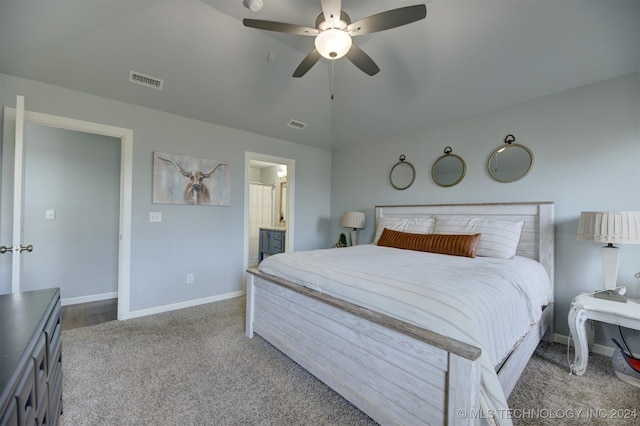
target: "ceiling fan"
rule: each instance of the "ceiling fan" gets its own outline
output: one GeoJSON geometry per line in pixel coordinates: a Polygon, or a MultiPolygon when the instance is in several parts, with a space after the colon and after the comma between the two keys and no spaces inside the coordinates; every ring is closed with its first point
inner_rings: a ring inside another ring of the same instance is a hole
{"type": "Polygon", "coordinates": [[[381,31],[405,25],[426,18],[426,6],[423,4],[399,8],[375,14],[352,23],[350,18],[341,8],[342,0],[321,0],[322,12],[317,18],[315,28],[280,22],[251,19],[244,19],[243,24],[248,27],[271,31],[315,37],[315,48],[306,56],[293,73],[293,77],[299,78],[306,74],[320,58],[324,57],[333,61],[345,56],[357,67],[370,76],[377,74],[380,70],[376,64],[365,52],[352,42],[352,37],[381,31]]]}

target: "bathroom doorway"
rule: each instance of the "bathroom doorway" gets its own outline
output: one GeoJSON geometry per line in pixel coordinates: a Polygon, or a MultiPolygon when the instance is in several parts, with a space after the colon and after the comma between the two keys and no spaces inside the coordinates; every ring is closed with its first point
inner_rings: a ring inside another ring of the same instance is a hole
{"type": "Polygon", "coordinates": [[[253,153],[246,153],[245,169],[245,267],[256,267],[263,257],[279,250],[280,246],[276,245],[275,251],[262,250],[260,243],[260,230],[276,232],[282,240],[281,251],[291,251],[293,243],[292,235],[293,231],[294,191],[294,160],[253,153]]]}

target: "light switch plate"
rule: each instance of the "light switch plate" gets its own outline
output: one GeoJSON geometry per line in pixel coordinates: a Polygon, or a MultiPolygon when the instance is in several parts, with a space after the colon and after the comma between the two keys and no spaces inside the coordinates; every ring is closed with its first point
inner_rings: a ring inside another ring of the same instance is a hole
{"type": "Polygon", "coordinates": [[[45,212],[45,219],[47,220],[51,220],[55,219],[55,209],[46,209],[45,212]]]}
{"type": "Polygon", "coordinates": [[[152,222],[161,222],[162,220],[162,213],[160,212],[150,212],[149,215],[149,221],[152,222]]]}

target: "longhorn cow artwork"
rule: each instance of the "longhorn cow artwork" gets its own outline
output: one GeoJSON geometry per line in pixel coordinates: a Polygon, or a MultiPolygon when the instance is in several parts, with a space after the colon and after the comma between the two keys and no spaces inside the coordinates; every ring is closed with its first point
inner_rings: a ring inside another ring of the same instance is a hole
{"type": "Polygon", "coordinates": [[[191,157],[155,152],[154,159],[153,203],[205,205],[217,205],[228,206],[230,197],[230,172],[228,163],[191,157]]]}

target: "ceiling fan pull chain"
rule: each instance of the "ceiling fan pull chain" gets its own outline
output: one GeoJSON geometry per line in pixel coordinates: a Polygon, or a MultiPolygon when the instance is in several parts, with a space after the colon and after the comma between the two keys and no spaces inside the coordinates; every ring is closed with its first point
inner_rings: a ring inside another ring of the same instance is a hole
{"type": "Polygon", "coordinates": [[[334,61],[331,61],[331,94],[330,99],[333,100],[334,98],[334,61]]]}

